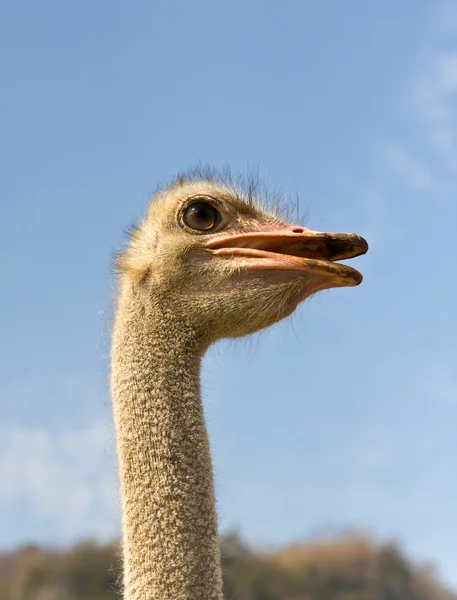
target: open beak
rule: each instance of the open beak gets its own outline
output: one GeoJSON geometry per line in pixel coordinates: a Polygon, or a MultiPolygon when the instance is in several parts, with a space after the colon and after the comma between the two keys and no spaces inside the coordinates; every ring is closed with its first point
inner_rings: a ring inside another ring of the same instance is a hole
{"type": "Polygon", "coordinates": [[[363,277],[359,272],[352,268],[333,261],[352,258],[367,253],[368,245],[364,238],[354,234],[330,233],[317,232],[300,226],[286,225],[282,230],[244,233],[218,236],[207,243],[204,247],[217,256],[235,259],[243,259],[242,266],[248,270],[282,270],[300,272],[316,279],[316,289],[334,287],[355,286],[361,283],[363,277]]]}

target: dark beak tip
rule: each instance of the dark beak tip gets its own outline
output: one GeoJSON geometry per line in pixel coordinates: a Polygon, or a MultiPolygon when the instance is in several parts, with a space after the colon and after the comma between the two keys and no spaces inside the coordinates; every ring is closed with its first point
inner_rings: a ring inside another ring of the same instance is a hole
{"type": "Polygon", "coordinates": [[[369,246],[367,241],[362,237],[356,234],[353,234],[352,247],[354,251],[357,251],[357,255],[362,255],[367,253],[369,249],[369,246]]]}
{"type": "Polygon", "coordinates": [[[365,244],[359,244],[356,248],[360,253],[361,254],[365,254],[367,253],[369,248],[367,243],[363,243],[365,244]]]}

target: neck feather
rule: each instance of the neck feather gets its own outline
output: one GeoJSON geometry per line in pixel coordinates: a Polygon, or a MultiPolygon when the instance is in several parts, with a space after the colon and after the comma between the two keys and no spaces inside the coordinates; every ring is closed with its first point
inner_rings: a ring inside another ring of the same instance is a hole
{"type": "Polygon", "coordinates": [[[200,397],[200,367],[202,348],[191,329],[158,304],[154,310],[148,309],[139,291],[125,284],[120,296],[113,334],[111,383],[118,452],[123,520],[124,581],[126,600],[222,600],[222,588],[213,481],[208,441],[200,397]]]}

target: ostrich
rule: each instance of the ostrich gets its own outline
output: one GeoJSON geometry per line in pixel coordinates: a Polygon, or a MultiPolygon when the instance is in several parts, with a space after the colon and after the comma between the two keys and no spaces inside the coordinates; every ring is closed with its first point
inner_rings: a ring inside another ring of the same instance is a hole
{"type": "Polygon", "coordinates": [[[155,195],[148,208],[146,218],[132,230],[125,248],[117,257],[118,294],[112,341],[111,387],[119,464],[121,494],[125,600],[222,600],[222,583],[211,460],[200,395],[200,362],[207,348],[218,339],[240,337],[270,326],[291,314],[298,304],[317,291],[329,288],[358,285],[363,277],[356,270],[332,261],[359,256],[367,251],[367,241],[354,234],[321,233],[290,224],[260,204],[252,191],[243,192],[233,182],[199,174],[180,177],[155,195]]]}

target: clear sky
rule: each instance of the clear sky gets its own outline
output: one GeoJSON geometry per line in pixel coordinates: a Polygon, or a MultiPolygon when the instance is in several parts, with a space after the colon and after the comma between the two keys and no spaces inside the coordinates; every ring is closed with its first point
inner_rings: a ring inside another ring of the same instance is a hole
{"type": "Polygon", "coordinates": [[[110,255],[122,242],[124,229],[142,215],[149,195],[176,172],[201,162],[245,173],[247,166],[256,167],[267,184],[299,199],[313,229],[358,232],[370,241],[370,253],[356,262],[366,279],[360,288],[325,291],[313,299],[291,320],[252,340],[216,346],[205,359],[203,379],[205,404],[214,456],[220,522],[224,530],[235,525],[253,542],[282,543],[347,528],[363,529],[383,539],[397,538],[414,558],[434,560],[445,579],[457,586],[457,343],[456,309],[457,147],[457,4],[420,0],[369,2],[363,0],[151,2],[24,0],[0,5],[0,221],[1,225],[0,364],[0,545],[7,549],[26,542],[63,545],[88,536],[106,539],[118,534],[119,516],[107,376],[112,281],[110,255]]]}

